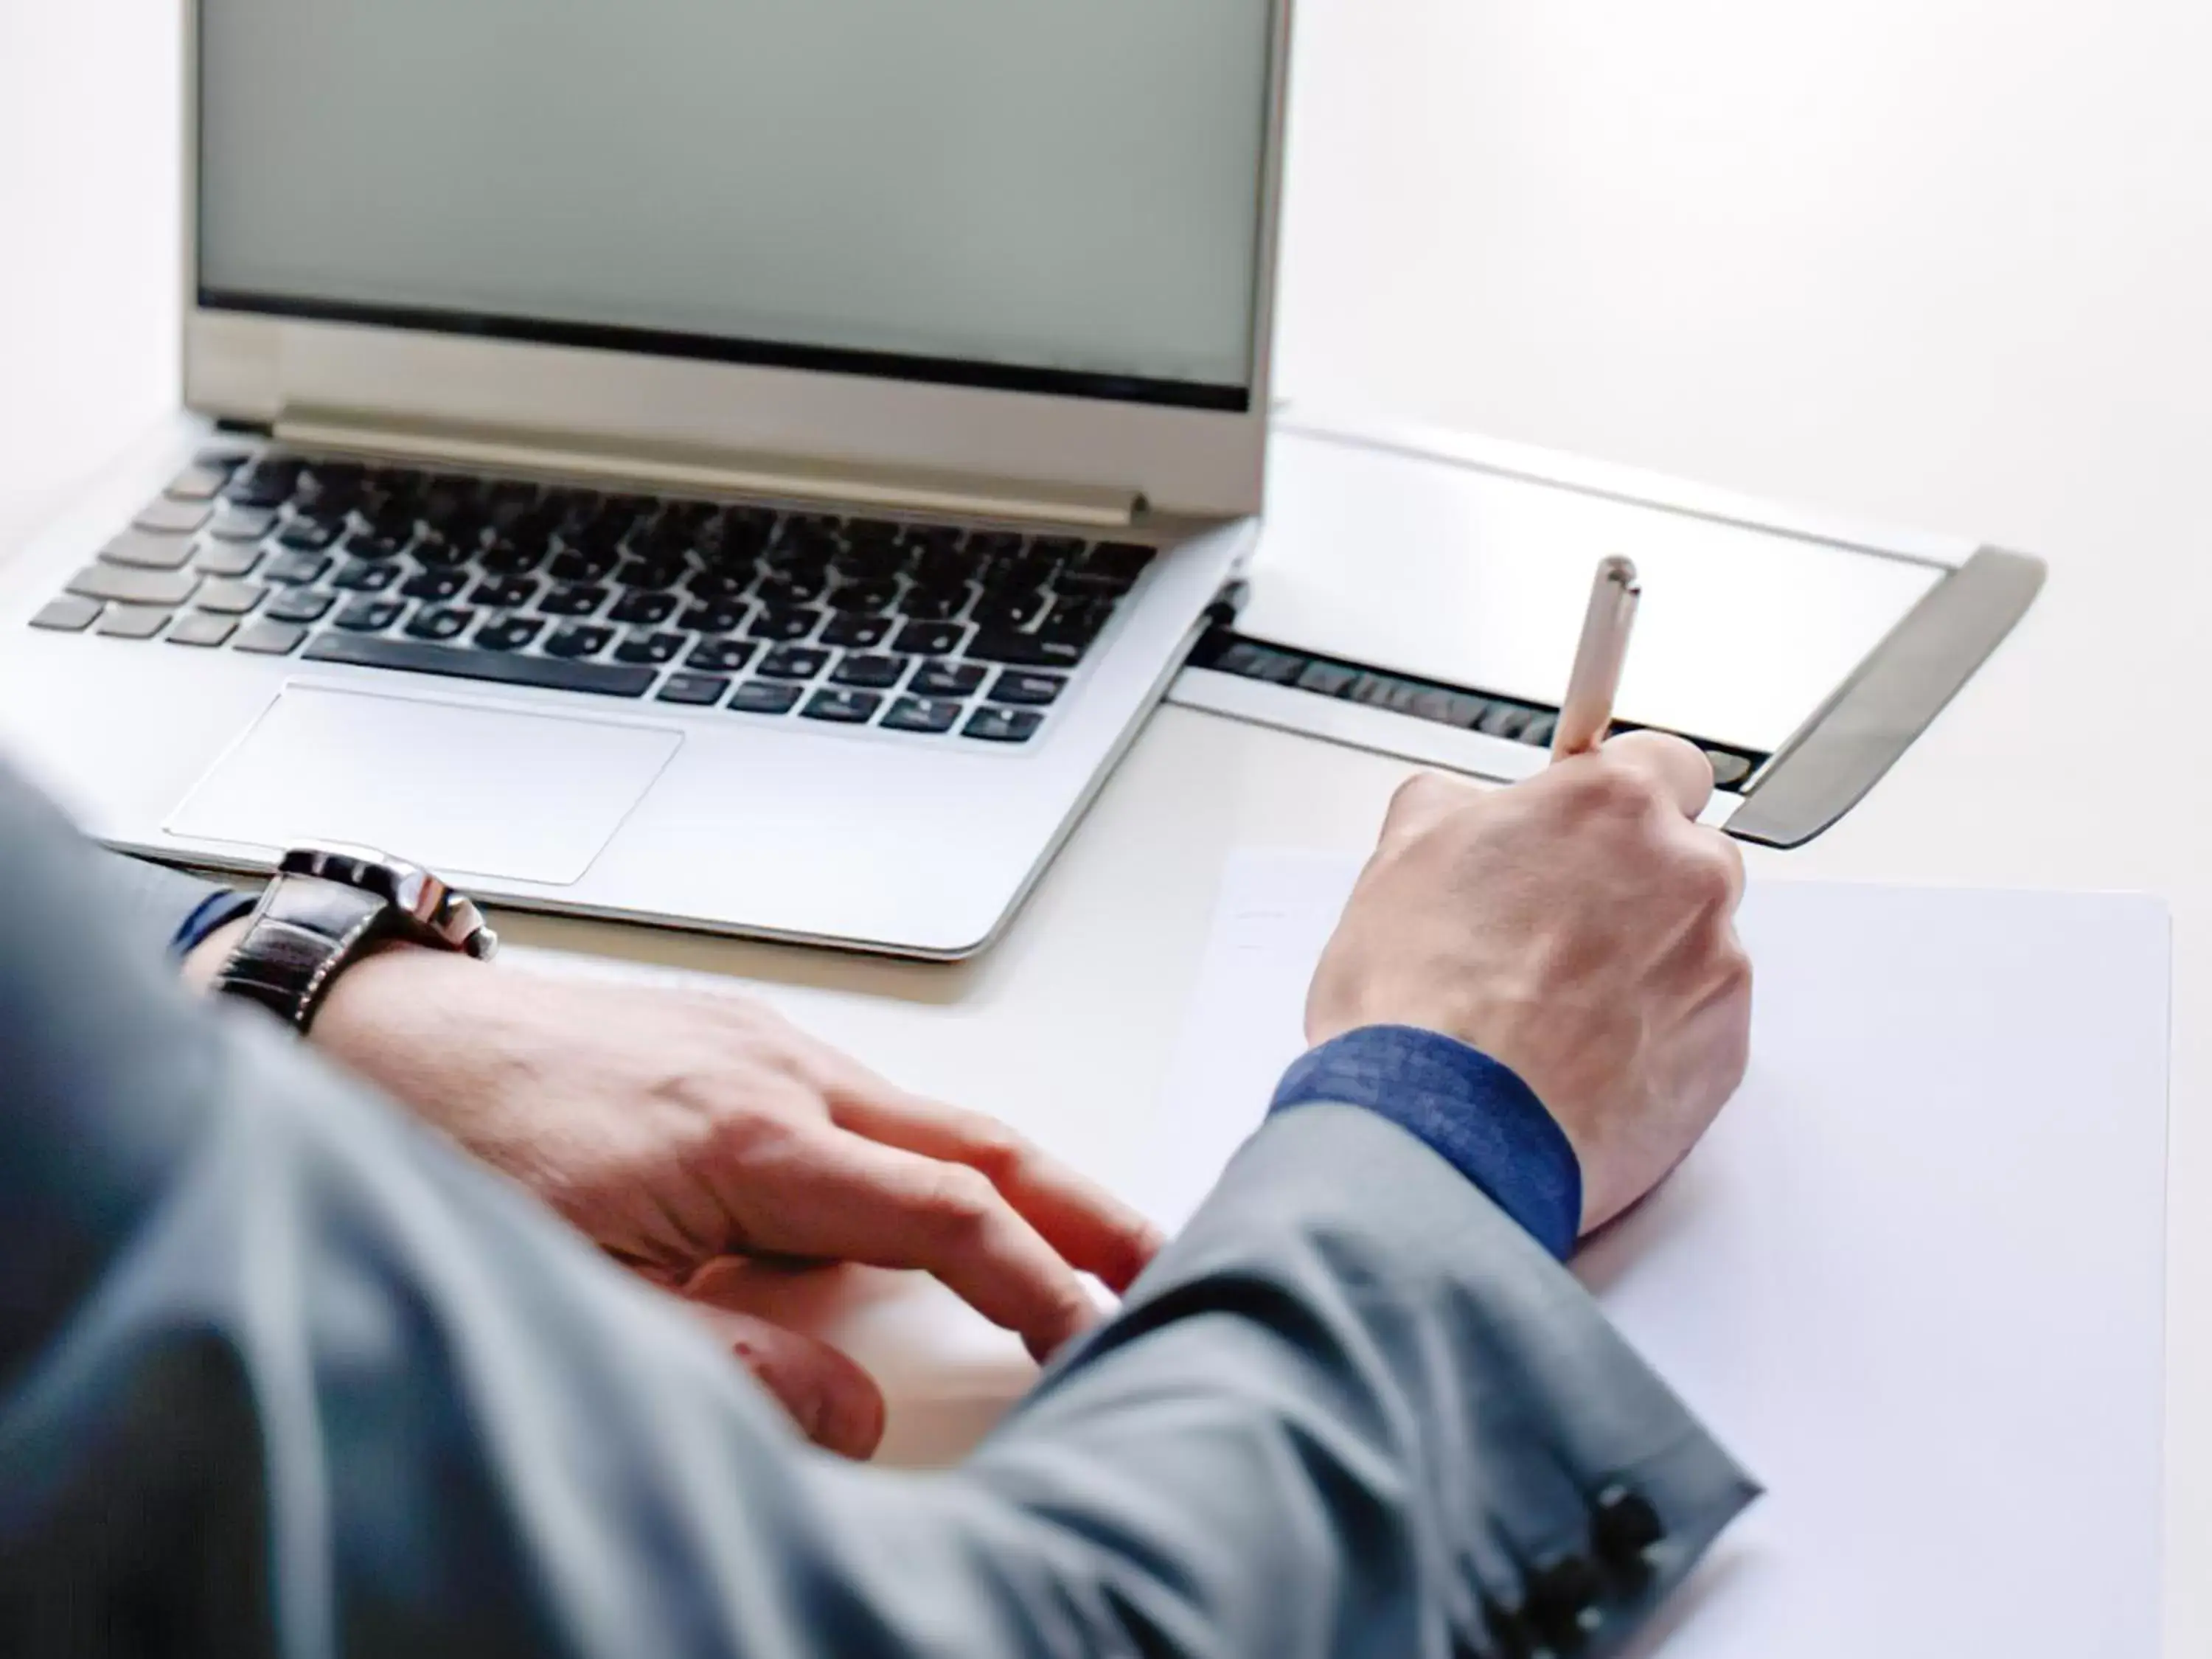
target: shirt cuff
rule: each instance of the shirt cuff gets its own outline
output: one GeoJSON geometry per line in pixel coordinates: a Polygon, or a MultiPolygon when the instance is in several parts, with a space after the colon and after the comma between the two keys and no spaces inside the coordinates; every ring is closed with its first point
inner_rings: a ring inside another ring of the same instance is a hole
{"type": "Polygon", "coordinates": [[[1310,1051],[1289,1068],[1273,1099],[1271,1114],[1311,1103],[1349,1104],[1370,1109],[1401,1127],[1436,1151],[1561,1261],[1570,1256],[1580,1231],[1582,1194],[1579,1162],[1565,1135],[1536,1096],[1514,1072],[1469,1046],[1433,1031],[1399,1026],[1374,1026],[1353,1030],[1310,1051]]]}
{"type": "Polygon", "coordinates": [[[255,895],[225,889],[209,894],[186,917],[170,942],[173,957],[181,962],[216,931],[252,912],[258,900],[255,895]]]}

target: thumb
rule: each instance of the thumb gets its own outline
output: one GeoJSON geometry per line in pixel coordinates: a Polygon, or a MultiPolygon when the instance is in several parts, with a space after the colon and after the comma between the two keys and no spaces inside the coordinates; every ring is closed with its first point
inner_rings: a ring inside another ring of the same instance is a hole
{"type": "Polygon", "coordinates": [[[852,1359],[827,1344],[757,1316],[685,1298],[684,1303],[781,1403],[799,1428],[815,1443],[853,1460],[865,1460],[874,1452],[884,1432],[886,1405],[877,1382],[852,1359]]]}

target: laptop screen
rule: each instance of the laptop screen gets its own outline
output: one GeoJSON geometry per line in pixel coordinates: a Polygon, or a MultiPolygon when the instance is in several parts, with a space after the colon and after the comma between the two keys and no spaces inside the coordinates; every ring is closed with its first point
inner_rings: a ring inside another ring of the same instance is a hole
{"type": "Polygon", "coordinates": [[[1047,392],[1243,410],[1253,377],[1274,0],[200,0],[199,303],[204,307],[1047,392]]]}

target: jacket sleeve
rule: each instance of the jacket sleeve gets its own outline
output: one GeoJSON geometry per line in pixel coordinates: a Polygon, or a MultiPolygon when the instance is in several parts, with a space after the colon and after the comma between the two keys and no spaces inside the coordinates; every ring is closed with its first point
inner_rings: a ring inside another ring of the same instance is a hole
{"type": "Polygon", "coordinates": [[[172,868],[125,854],[102,851],[94,867],[96,881],[107,890],[109,912],[126,939],[141,950],[156,955],[172,951],[185,927],[197,920],[219,920],[218,911],[226,908],[242,913],[252,896],[239,894],[237,905],[226,907],[218,902],[235,890],[172,868]]]}
{"type": "Polygon", "coordinates": [[[1523,1653],[1579,1637],[1583,1652],[1613,1652],[1753,1492],[1743,1474],[1614,1335],[1568,1274],[1443,1160],[1377,1115],[1321,1103],[1270,1121],[1113,1322],[1073,1352],[962,1468],[925,1475],[844,1465],[801,1444],[766,1397],[690,1322],[629,1281],[520,1192],[462,1160],[249,1011],[204,1007],[125,939],[127,908],[87,849],[0,771],[0,1651],[27,1656],[166,1646],[244,1654],[687,1656],[1402,1656],[1523,1653]]]}

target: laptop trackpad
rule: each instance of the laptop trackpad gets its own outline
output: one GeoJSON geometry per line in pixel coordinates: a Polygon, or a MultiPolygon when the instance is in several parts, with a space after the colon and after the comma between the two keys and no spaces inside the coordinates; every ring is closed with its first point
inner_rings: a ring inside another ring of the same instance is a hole
{"type": "Polygon", "coordinates": [[[191,792],[164,827],[177,836],[272,849],[332,841],[377,848],[442,873],[566,886],[580,879],[682,744],[681,732],[565,716],[554,718],[471,705],[293,685],[284,690],[249,732],[191,792]]]}

